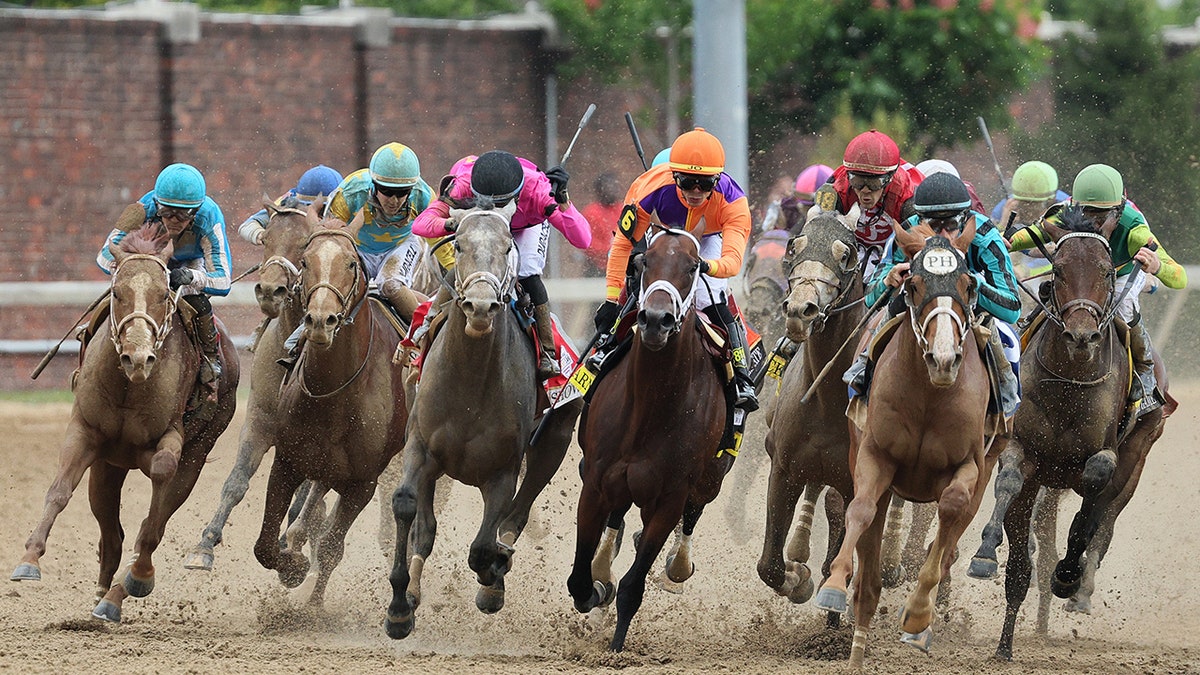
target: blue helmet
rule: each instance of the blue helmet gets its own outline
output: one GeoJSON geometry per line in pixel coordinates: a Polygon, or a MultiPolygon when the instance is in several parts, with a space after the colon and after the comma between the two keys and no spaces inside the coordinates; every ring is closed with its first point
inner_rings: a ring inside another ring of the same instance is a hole
{"type": "Polygon", "coordinates": [[[671,149],[672,148],[668,147],[660,151],[653,159],[650,166],[656,166],[660,164],[668,162],[671,149]]]}
{"type": "Polygon", "coordinates": [[[156,180],[154,189],[156,202],[161,205],[189,209],[201,207],[206,194],[206,185],[202,174],[193,166],[183,163],[177,163],[168,166],[161,171],[156,180]]]}
{"type": "Polygon", "coordinates": [[[340,173],[333,169],[322,164],[307,170],[300,178],[293,192],[301,201],[311,202],[319,195],[329,196],[338,188],[343,179],[340,173]]]}

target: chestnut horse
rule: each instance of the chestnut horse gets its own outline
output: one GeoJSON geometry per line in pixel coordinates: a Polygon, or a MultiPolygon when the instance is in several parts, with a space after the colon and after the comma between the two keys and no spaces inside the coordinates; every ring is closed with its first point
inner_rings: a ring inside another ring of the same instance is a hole
{"type": "Polygon", "coordinates": [[[634,503],[640,508],[644,530],[636,541],[636,557],[616,592],[617,624],[609,649],[622,651],[629,626],[643,599],[647,574],[672,531],[682,522],[680,534],[667,562],[666,577],[675,584],[687,580],[695,570],[690,560],[691,536],[704,507],[715,498],[734,457],[717,455],[728,411],[724,383],[699,333],[693,299],[700,262],[698,241],[687,231],[664,228],[653,237],[643,257],[636,337],[629,352],[596,386],[578,437],[584,454],[583,485],[578,504],[576,554],[567,585],[577,610],[582,613],[612,601],[613,589],[611,566],[619,530],[611,526],[610,517],[621,518],[634,503]]]}
{"type": "Polygon", "coordinates": [[[976,283],[964,256],[975,234],[973,220],[953,242],[939,236],[924,237],[928,232],[924,225],[910,232],[896,225],[895,243],[912,259],[911,274],[904,284],[909,330],[900,325],[878,358],[863,427],[853,437],[850,461],[854,480],[854,497],[847,510],[845,540],[815,604],[822,610],[844,612],[855,550],[860,564],[855,575],[855,628],[850,657],[852,667],[862,667],[867,634],[878,603],[881,586],[881,544],[885,510],[893,492],[910,501],[938,503],[938,531],[901,616],[902,641],[927,651],[932,635],[933,593],[953,561],[956,544],[977,510],[994,466],[985,437],[990,386],[988,375],[973,333],[976,283]]]}
{"type": "Polygon", "coordinates": [[[285,586],[294,587],[304,581],[310,562],[289,539],[285,550],[279,548],[279,528],[295,490],[305,480],[311,480],[340,494],[315,549],[318,575],[308,603],[320,607],[330,574],[342,558],[346,532],[373,495],[379,475],[402,447],[407,417],[401,365],[392,362],[400,337],[384,315],[387,310],[368,298],[368,278],[356,246],[356,235],[363,222],[361,212],[348,226],[335,219],[318,218],[319,200],[305,212],[309,232],[299,268],[305,342],[291,376],[284,381],[279,396],[275,442],[276,452],[268,483],[262,527],[253,551],[264,568],[276,570],[285,586]]]}
{"type": "Polygon", "coordinates": [[[549,402],[537,378],[534,344],[510,305],[516,297],[518,253],[509,228],[515,201],[502,208],[451,209],[451,216],[456,222],[453,300],[440,310],[446,318],[425,353],[402,460],[402,479],[391,500],[396,526],[394,558],[389,578],[393,592],[386,616],[385,632],[393,639],[406,638],[413,630],[424,564],[433,548],[436,531],[435,484],[443,474],[480,490],[483,498],[483,518],[467,560],[480,585],[476,597],[476,607],[487,614],[502,610],[505,599],[505,578],[534,501],[551,480],[565,456],[582,402],[576,399],[552,415],[537,443],[531,445],[531,435],[549,402]]]}
{"type": "Polygon", "coordinates": [[[201,355],[187,335],[176,307],[180,297],[169,290],[167,268],[173,249],[169,237],[158,237],[156,228],[149,226],[129,234],[113,251],[116,267],[111,278],[109,328],[110,340],[95,340],[88,346],[74,389],[75,399],[60,456],[58,473],[47,494],[43,518],[26,542],[26,552],[11,578],[15,580],[40,580],[39,558],[45,553],[49,531],[89,467],[89,502],[100,529],[98,594],[101,598],[92,615],[99,619],[119,623],[123,599],[129,596],[144,597],[152,591],[156,574],[151,556],[163,538],[167,521],[189,496],[211,449],[234,415],[239,371],[236,349],[219,321],[222,369],[217,402],[188,410],[189,397],[196,385],[201,355]],[[112,583],[121,559],[124,534],[119,518],[122,488],[130,470],[139,470],[150,477],[152,488],[150,509],[139,530],[131,562],[122,580],[112,583]]]}
{"type": "MultiPolygon", "coordinates": [[[[1001,517],[1010,543],[1005,581],[1007,611],[995,657],[1011,661],[1016,618],[1029,587],[1032,565],[1028,546],[1031,514],[1041,485],[1055,490],[1072,489],[1082,495],[1082,504],[1070,527],[1066,553],[1048,577],[1054,596],[1090,603],[1091,577],[1111,542],[1115,520],[1134,492],[1150,448],[1163,431],[1164,408],[1159,408],[1134,420],[1127,420],[1127,396],[1132,375],[1129,357],[1120,339],[1124,326],[1114,319],[1120,298],[1110,252],[1111,221],[1098,231],[1073,206],[1062,211],[1062,228],[1045,222],[1040,227],[1058,244],[1053,259],[1053,289],[1045,322],[1036,330],[1023,354],[1021,367],[1023,399],[1015,420],[1014,434],[997,479],[997,517],[1001,517]],[[1081,598],[1074,598],[1086,581],[1088,587],[1081,598]]],[[[975,560],[994,558],[999,531],[986,538],[975,560]]],[[[1053,537],[1041,537],[1039,558],[1054,551],[1053,537]]],[[[1044,511],[1057,509],[1058,494],[1051,494],[1040,507],[1044,511]]]]}

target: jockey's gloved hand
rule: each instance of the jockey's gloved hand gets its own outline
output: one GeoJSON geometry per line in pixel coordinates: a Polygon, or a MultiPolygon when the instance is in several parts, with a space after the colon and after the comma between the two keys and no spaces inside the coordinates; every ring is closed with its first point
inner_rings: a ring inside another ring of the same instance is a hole
{"type": "Polygon", "coordinates": [[[596,312],[594,321],[597,331],[606,333],[611,331],[618,318],[620,307],[616,302],[609,300],[602,303],[596,312]]]}
{"type": "Polygon", "coordinates": [[[190,284],[193,280],[192,270],[185,268],[175,268],[170,271],[169,285],[171,290],[176,290],[181,287],[190,284]]]}
{"type": "Polygon", "coordinates": [[[570,175],[561,165],[557,165],[546,170],[545,173],[551,184],[551,190],[550,195],[554,197],[555,201],[560,204],[565,204],[569,199],[567,188],[570,175]]]}
{"type": "Polygon", "coordinates": [[[712,266],[710,262],[705,259],[701,259],[699,263],[699,272],[702,274],[710,274],[712,266]]]}

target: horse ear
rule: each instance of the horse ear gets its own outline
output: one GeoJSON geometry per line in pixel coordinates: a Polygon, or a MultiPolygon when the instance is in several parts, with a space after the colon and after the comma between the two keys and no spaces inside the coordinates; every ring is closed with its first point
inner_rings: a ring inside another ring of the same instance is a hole
{"type": "Polygon", "coordinates": [[[165,262],[169,262],[174,252],[174,240],[168,235],[165,244],[158,254],[158,257],[165,262]]]}
{"type": "Polygon", "coordinates": [[[851,207],[845,215],[839,215],[838,218],[851,232],[855,231],[857,223],[860,217],[861,213],[860,205],[856,201],[851,207]]]}
{"type": "Polygon", "coordinates": [[[1050,241],[1045,243],[1056,242],[1069,231],[1049,221],[1043,221],[1039,226],[1042,231],[1048,236],[1050,241]]]}
{"type": "Polygon", "coordinates": [[[268,194],[264,192],[262,196],[262,203],[264,207],[268,211],[271,216],[278,212],[278,205],[270,198],[268,194]]]}
{"type": "Polygon", "coordinates": [[[973,214],[967,214],[967,222],[959,236],[954,240],[954,246],[963,253],[967,252],[976,235],[977,228],[976,223],[976,219],[973,214]]]}
{"type": "Polygon", "coordinates": [[[1115,210],[1110,211],[1109,215],[1099,229],[1102,236],[1106,239],[1110,239],[1119,222],[1118,212],[1115,210]]]}
{"type": "Polygon", "coordinates": [[[511,220],[517,209],[517,200],[514,199],[509,201],[506,205],[497,211],[504,216],[506,220],[512,221],[511,220]]]}
{"type": "Polygon", "coordinates": [[[365,223],[365,210],[359,210],[346,227],[350,234],[356,237],[359,231],[365,223]]]}
{"type": "Polygon", "coordinates": [[[310,229],[315,230],[319,228],[321,219],[320,208],[317,202],[314,202],[307,207],[305,215],[306,215],[306,221],[310,228],[310,229]]]}
{"type": "Polygon", "coordinates": [[[912,231],[905,230],[899,222],[894,221],[892,226],[894,231],[896,245],[903,250],[909,259],[914,259],[916,255],[923,247],[926,236],[919,233],[920,225],[912,231]]]}

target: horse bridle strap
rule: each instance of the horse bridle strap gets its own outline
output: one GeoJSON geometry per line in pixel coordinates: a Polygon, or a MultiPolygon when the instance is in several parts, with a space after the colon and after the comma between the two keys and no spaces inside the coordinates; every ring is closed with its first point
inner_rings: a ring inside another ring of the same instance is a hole
{"type": "MultiPolygon", "coordinates": [[[[145,320],[151,327],[151,331],[155,336],[154,351],[158,351],[164,342],[172,327],[171,316],[174,312],[182,291],[182,287],[172,294],[168,294],[168,307],[161,324],[153,317],[144,311],[138,310],[131,312],[115,322],[110,319],[110,338],[118,352],[122,349],[121,345],[120,336],[126,325],[135,320],[145,320]]],[[[112,274],[112,284],[115,285],[119,272],[126,262],[133,260],[152,260],[160,266],[165,274],[168,272],[167,263],[157,256],[146,254],[131,254],[122,260],[112,274]]],[[[115,301],[115,294],[109,293],[110,316],[116,316],[112,306],[115,301]]]]}
{"type": "MultiPolygon", "coordinates": [[[[355,276],[349,292],[345,295],[335,286],[327,282],[320,282],[309,288],[304,288],[303,304],[307,307],[314,292],[323,288],[333,293],[340,303],[341,310],[336,316],[339,326],[352,322],[354,317],[366,298],[365,292],[356,302],[352,308],[348,303],[357,296],[362,280],[365,275],[365,269],[361,269],[355,276]]],[[[323,229],[312,233],[308,238],[305,244],[306,249],[314,239],[323,236],[340,236],[349,240],[357,257],[357,241],[353,235],[346,231],[338,229],[323,229]]]]}
{"type": "MultiPolygon", "coordinates": [[[[950,305],[939,302],[924,318],[918,327],[917,318],[917,311],[910,311],[910,321],[917,339],[923,351],[928,352],[929,346],[926,331],[935,318],[941,315],[946,315],[951,318],[959,333],[958,345],[961,345],[965,340],[968,328],[973,326],[973,314],[968,309],[967,314],[971,319],[965,322],[950,305]]],[[[955,299],[950,296],[937,296],[930,301],[938,301],[945,297],[952,304],[955,299]]]]}
{"type": "MultiPolygon", "coordinates": [[[[1088,298],[1077,298],[1069,301],[1060,306],[1055,303],[1055,312],[1049,315],[1054,317],[1055,323],[1062,326],[1068,313],[1078,308],[1086,309],[1095,319],[1101,329],[1112,319],[1119,302],[1110,290],[1106,307],[1088,298]]],[[[1103,243],[1106,252],[1112,251],[1109,242],[1104,236],[1097,233],[1089,232],[1070,232],[1060,237],[1057,243],[1060,247],[1064,241],[1071,239],[1094,239],[1103,243]]],[[[1130,284],[1126,283],[1125,291],[1127,292],[1130,284]]]]}
{"type": "MultiPolygon", "coordinates": [[[[639,307],[643,306],[646,300],[651,293],[658,291],[666,292],[671,300],[673,313],[678,317],[682,317],[687,309],[691,307],[694,301],[697,286],[696,281],[700,274],[698,265],[695,271],[686,297],[681,295],[678,288],[672,283],[664,279],[659,279],[651,282],[649,286],[642,286],[639,293],[638,302],[639,307]]],[[[686,236],[696,246],[697,256],[700,257],[700,244],[696,237],[691,233],[681,229],[662,227],[661,232],[666,234],[686,236]]],[[[675,331],[679,330],[680,325],[677,321],[675,331]]]]}
{"type": "MultiPolygon", "coordinates": [[[[507,302],[511,298],[517,275],[519,256],[514,242],[510,240],[507,255],[506,268],[503,277],[499,277],[489,271],[483,270],[478,270],[469,274],[465,278],[461,278],[457,275],[461,268],[455,264],[455,286],[453,290],[456,299],[462,296],[466,289],[474,284],[482,282],[492,288],[497,298],[507,302]]],[[[472,211],[463,216],[460,220],[456,230],[461,231],[462,225],[471,217],[483,215],[499,215],[496,211],[490,210],[472,211]]]]}

